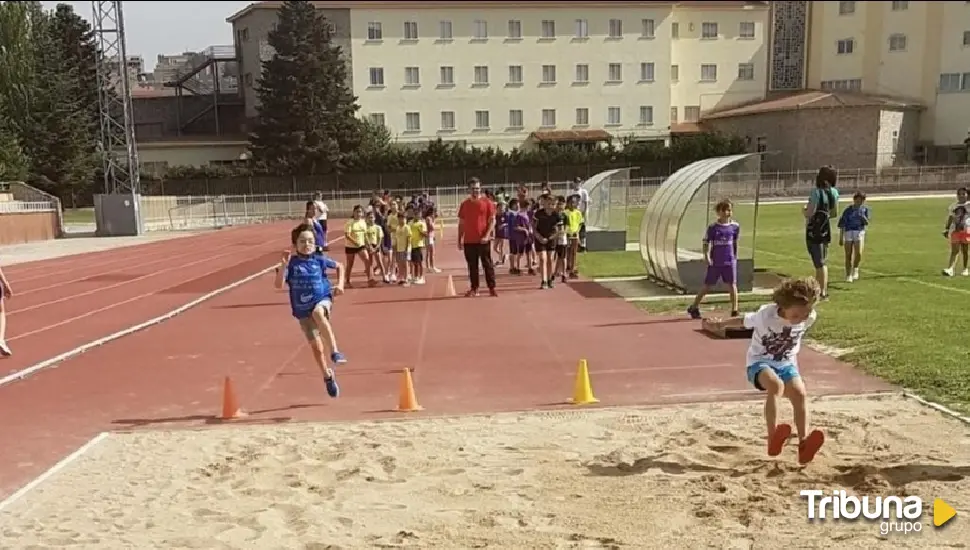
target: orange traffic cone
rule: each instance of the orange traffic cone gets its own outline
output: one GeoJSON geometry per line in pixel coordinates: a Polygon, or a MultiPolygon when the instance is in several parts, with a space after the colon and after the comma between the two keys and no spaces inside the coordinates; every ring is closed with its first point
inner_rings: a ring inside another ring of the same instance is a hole
{"type": "Polygon", "coordinates": [[[401,412],[412,412],[424,410],[417,402],[410,369],[404,368],[400,389],[399,404],[396,411],[401,412]]]}
{"type": "Polygon", "coordinates": [[[452,275],[448,275],[447,283],[445,291],[445,297],[456,297],[457,295],[455,287],[454,280],[452,275]]]}
{"type": "Polygon", "coordinates": [[[224,386],[222,402],[222,410],[220,420],[230,420],[245,417],[246,413],[241,410],[234,388],[233,384],[230,377],[226,375],[224,382],[224,386]]]}

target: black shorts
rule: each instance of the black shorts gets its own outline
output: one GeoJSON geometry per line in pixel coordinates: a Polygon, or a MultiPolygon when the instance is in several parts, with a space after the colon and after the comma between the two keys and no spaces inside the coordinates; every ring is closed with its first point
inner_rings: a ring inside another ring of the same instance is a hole
{"type": "Polygon", "coordinates": [[[361,252],[366,250],[366,248],[364,247],[345,247],[345,253],[349,256],[355,255],[361,252]]]}
{"type": "Polygon", "coordinates": [[[527,253],[528,249],[527,243],[521,241],[509,240],[509,253],[513,255],[519,255],[527,253]]]}
{"type": "Polygon", "coordinates": [[[567,245],[556,245],[555,247],[555,251],[558,256],[562,258],[566,256],[568,248],[567,245]]]}
{"type": "Polygon", "coordinates": [[[554,251],[556,247],[555,240],[552,238],[546,240],[546,242],[542,242],[537,239],[535,242],[535,248],[536,252],[546,251],[550,252],[554,251]]]}
{"type": "Polygon", "coordinates": [[[416,263],[421,263],[424,258],[423,252],[424,248],[422,246],[417,248],[412,248],[410,255],[410,261],[416,263]]]}

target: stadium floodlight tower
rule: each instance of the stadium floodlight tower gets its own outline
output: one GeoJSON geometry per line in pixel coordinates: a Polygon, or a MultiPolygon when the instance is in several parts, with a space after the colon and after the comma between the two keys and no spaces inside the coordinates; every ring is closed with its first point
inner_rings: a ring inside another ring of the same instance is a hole
{"type": "Polygon", "coordinates": [[[139,166],[132,112],[131,88],[127,65],[127,55],[122,1],[92,1],[92,24],[98,47],[97,66],[101,136],[101,149],[104,177],[104,194],[95,197],[97,229],[99,236],[136,236],[142,233],[143,227],[140,212],[140,191],[139,166]]]}

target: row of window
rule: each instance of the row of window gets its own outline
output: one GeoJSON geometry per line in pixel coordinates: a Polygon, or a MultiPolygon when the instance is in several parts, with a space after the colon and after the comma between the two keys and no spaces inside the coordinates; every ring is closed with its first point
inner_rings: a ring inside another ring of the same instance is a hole
{"type": "MultiPolygon", "coordinates": [[[[524,85],[525,72],[522,65],[509,65],[506,86],[512,87],[524,85]]],[[[439,71],[438,87],[454,87],[456,83],[455,66],[440,66],[439,71]]],[[[473,66],[472,86],[482,87],[490,85],[490,72],[488,66],[473,66]]],[[[387,82],[384,67],[371,67],[369,71],[369,88],[384,88],[387,82]]],[[[421,87],[421,67],[404,67],[404,87],[421,87]]],[[[607,69],[606,82],[612,84],[622,83],[624,78],[623,63],[609,63],[607,69]]],[[[651,62],[644,62],[639,65],[638,82],[655,82],[656,65],[651,62]]],[[[718,78],[718,64],[701,64],[699,81],[704,82],[716,82],[718,78]]],[[[557,65],[541,65],[541,84],[553,85],[558,82],[557,65]]],[[[573,84],[586,84],[590,82],[590,64],[577,64],[574,69],[573,84]]],[[[739,63],[736,80],[741,81],[753,81],[755,77],[754,63],[739,63]]],[[[678,65],[670,65],[670,81],[678,81],[680,76],[678,65]]]]}
{"type": "MultiPolygon", "coordinates": [[[[857,1],[839,1],[839,15],[850,15],[855,14],[857,1]]],[[[909,5],[909,1],[891,1],[891,9],[894,11],[903,11],[908,9],[909,5]]]]}
{"type": "MultiPolygon", "coordinates": [[[[560,36],[561,29],[557,29],[557,22],[554,18],[540,21],[538,39],[543,40],[554,40],[560,36]]],[[[605,28],[607,39],[620,40],[630,32],[625,31],[623,19],[610,19],[605,28]]],[[[514,19],[507,22],[507,29],[504,38],[508,40],[521,40],[526,36],[522,21],[514,19]]],[[[590,38],[590,24],[588,19],[574,19],[571,38],[581,40],[590,38]]],[[[471,31],[471,40],[486,40],[490,37],[488,22],[482,19],[473,20],[471,31]]],[[[368,23],[367,32],[367,42],[381,42],[386,38],[382,22],[373,21],[368,23]]],[[[455,31],[453,21],[443,20],[438,23],[437,41],[454,41],[455,31]]],[[[414,21],[403,22],[402,41],[418,41],[421,35],[418,22],[414,21]]],[[[639,39],[655,39],[656,25],[655,19],[641,19],[639,29],[639,39]]],[[[701,27],[701,38],[711,40],[719,38],[720,31],[718,22],[702,22],[701,27]]],[[[742,39],[754,39],[756,29],[754,21],[739,22],[738,37],[742,39]]],[[[679,38],[679,23],[671,22],[671,38],[679,38]]]]}
{"type": "MultiPolygon", "coordinates": [[[[899,52],[906,51],[908,42],[907,35],[900,33],[894,33],[889,36],[888,41],[888,50],[891,52],[899,52]]],[[[854,53],[854,38],[845,38],[847,39],[838,40],[836,46],[836,50],[838,54],[846,55],[854,53]]],[[[970,31],[964,31],[962,34],[962,46],[970,46],[970,31]]]]}
{"type": "MultiPolygon", "coordinates": [[[[475,110],[474,115],[474,131],[490,131],[492,126],[491,112],[487,110],[475,110]]],[[[441,111],[438,131],[449,132],[458,130],[456,111],[441,111]]],[[[526,125],[524,111],[519,109],[508,110],[507,130],[522,130],[526,125]]],[[[422,131],[421,112],[405,112],[405,132],[418,132],[422,131]]],[[[654,106],[639,106],[637,126],[649,126],[654,124],[654,106]]],[[[540,115],[540,128],[553,128],[557,126],[557,109],[542,109],[540,115]]],[[[606,113],[606,126],[623,126],[622,109],[617,106],[609,106],[606,113]]],[[[575,108],[574,127],[586,127],[590,125],[590,112],[588,108],[575,108]]],[[[700,106],[686,106],[684,112],[686,122],[696,122],[700,117],[700,106]]],[[[386,125],[386,117],[384,113],[370,113],[369,120],[374,124],[382,126],[386,125]]],[[[670,107],[671,124],[677,123],[678,107],[670,107]]]]}
{"type": "Polygon", "coordinates": [[[862,79],[844,79],[842,80],[830,80],[821,82],[821,89],[826,90],[849,91],[861,91],[862,87],[862,79]]]}
{"type": "Polygon", "coordinates": [[[963,73],[944,73],[940,75],[939,88],[939,92],[965,92],[970,91],[970,72],[963,73]]]}

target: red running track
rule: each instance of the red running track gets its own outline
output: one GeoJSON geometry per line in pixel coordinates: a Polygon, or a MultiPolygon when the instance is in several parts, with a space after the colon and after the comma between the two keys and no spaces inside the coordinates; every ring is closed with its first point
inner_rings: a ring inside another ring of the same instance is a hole
{"type": "MultiPolygon", "coordinates": [[[[0,388],[0,417],[27,420],[0,424],[0,445],[5,450],[0,479],[0,495],[9,494],[101,431],[145,427],[173,427],[206,423],[218,411],[223,377],[232,375],[241,401],[254,421],[380,418],[397,414],[388,410],[396,405],[400,368],[413,367],[418,398],[428,414],[487,412],[560,406],[570,395],[578,359],[588,359],[594,388],[603,405],[660,404],[747,398],[757,394],[747,386],[743,368],[744,341],[712,341],[698,331],[698,324],[678,318],[648,317],[628,304],[608,297],[594,283],[578,282],[547,291],[536,290],[536,278],[500,275],[500,298],[443,298],[448,273],[454,274],[459,293],[465,283],[461,260],[453,244],[438,247],[444,274],[430,276],[427,286],[353,289],[337,301],[334,326],[349,363],[338,370],[343,396],[329,400],[301,333],[288,312],[285,293],[273,290],[269,274],[221,295],[176,318],[88,352],[31,378],[0,388]]],[[[801,361],[803,373],[814,394],[857,393],[889,389],[886,385],[822,355],[805,350],[801,361]]],[[[242,278],[244,271],[231,269],[226,278],[242,278]]],[[[266,231],[252,229],[255,241],[266,231]]]]}

